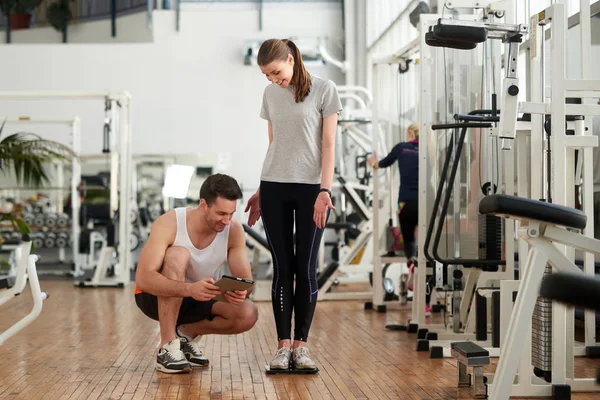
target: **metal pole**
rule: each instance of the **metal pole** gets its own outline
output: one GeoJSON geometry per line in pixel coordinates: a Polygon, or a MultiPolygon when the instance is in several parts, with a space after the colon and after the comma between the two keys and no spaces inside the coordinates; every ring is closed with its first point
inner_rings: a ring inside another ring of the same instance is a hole
{"type": "Polygon", "coordinates": [[[147,13],[146,24],[149,29],[152,27],[152,16],[154,5],[154,0],[147,0],[147,13]]]}
{"type": "MultiPolygon", "coordinates": [[[[373,242],[373,307],[383,304],[383,282],[381,273],[382,271],[380,251],[380,206],[379,202],[380,198],[379,184],[380,176],[375,172],[373,175],[373,219],[372,217],[373,230],[372,234],[373,242]]],[[[374,96],[372,101],[373,143],[373,151],[379,150],[380,139],[379,112],[379,105],[378,96],[374,96]]],[[[378,65],[374,62],[371,66],[374,87],[378,83],[378,65]]]]}
{"type": "MultiPolygon", "coordinates": [[[[565,130],[565,98],[566,58],[564,57],[566,50],[565,42],[566,38],[566,17],[564,11],[564,4],[557,3],[550,8],[553,15],[551,44],[552,62],[551,80],[552,84],[551,102],[552,118],[550,144],[551,144],[553,177],[550,187],[551,193],[556,204],[569,206],[569,197],[572,201],[573,187],[568,184],[567,171],[572,162],[572,151],[566,151],[565,130]]],[[[552,384],[562,384],[566,383],[566,330],[566,306],[553,301],[552,308],[552,384]]],[[[569,257],[569,253],[564,245],[557,245],[559,250],[569,257]]],[[[573,175],[572,167],[568,174],[573,175]]]]}
{"type": "MultiPolygon", "coordinates": [[[[586,80],[591,79],[592,66],[591,55],[591,13],[589,0],[580,0],[580,14],[581,70],[581,79],[586,80]]],[[[583,211],[588,215],[594,215],[593,192],[593,148],[586,147],[580,153],[580,157],[583,152],[583,183],[581,186],[583,189],[583,211]]],[[[585,347],[596,346],[596,327],[595,312],[592,310],[585,310],[585,347]]],[[[594,260],[594,255],[586,252],[584,262],[584,270],[586,274],[594,275],[595,271],[594,260]]],[[[594,218],[589,218],[584,233],[587,237],[594,238],[595,223],[594,218]]],[[[592,126],[590,122],[590,118],[586,118],[584,124],[587,132],[591,132],[592,126]]],[[[582,104],[590,104],[590,99],[584,99],[582,104]]]]}
{"type": "MultiPolygon", "coordinates": [[[[82,274],[81,263],[79,259],[79,242],[80,230],[81,230],[79,222],[80,206],[80,200],[78,187],[81,180],[81,166],[77,157],[73,157],[72,162],[71,191],[71,208],[72,212],[71,217],[72,243],[72,254],[74,266],[74,276],[78,276],[82,274]]],[[[72,147],[76,155],[81,154],[81,146],[80,121],[77,117],[73,119],[72,128],[72,147]]]]}
{"type": "Polygon", "coordinates": [[[180,0],[176,0],[176,31],[179,32],[180,30],[180,6],[181,2],[180,0]]]}
{"type": "Polygon", "coordinates": [[[111,0],[110,4],[111,22],[111,35],[112,37],[116,37],[116,0],[111,0]]]}
{"type": "MultiPolygon", "coordinates": [[[[546,150],[549,146],[548,136],[545,132],[544,124],[546,119],[542,116],[541,123],[541,131],[542,137],[541,148],[540,150],[542,155],[541,162],[542,169],[541,178],[541,186],[540,199],[545,198],[549,201],[548,195],[550,190],[547,184],[548,175],[547,174],[548,169],[547,160],[544,156],[546,150]]],[[[541,23],[540,38],[541,42],[540,57],[541,57],[540,64],[540,80],[541,100],[542,104],[546,102],[546,91],[545,62],[546,58],[545,51],[545,25],[541,23]]]]}

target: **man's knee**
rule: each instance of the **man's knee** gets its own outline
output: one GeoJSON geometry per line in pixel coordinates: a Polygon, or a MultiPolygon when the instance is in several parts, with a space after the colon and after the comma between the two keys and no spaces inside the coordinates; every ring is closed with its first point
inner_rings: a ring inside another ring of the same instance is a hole
{"type": "Polygon", "coordinates": [[[242,333],[247,331],[251,329],[256,323],[258,319],[258,311],[256,306],[253,302],[249,300],[245,300],[242,304],[237,307],[235,319],[235,329],[238,333],[242,333]]]}
{"type": "Polygon", "coordinates": [[[185,275],[185,273],[189,265],[190,259],[190,253],[186,248],[178,246],[173,246],[168,248],[165,254],[163,265],[163,272],[169,271],[185,275]]]}

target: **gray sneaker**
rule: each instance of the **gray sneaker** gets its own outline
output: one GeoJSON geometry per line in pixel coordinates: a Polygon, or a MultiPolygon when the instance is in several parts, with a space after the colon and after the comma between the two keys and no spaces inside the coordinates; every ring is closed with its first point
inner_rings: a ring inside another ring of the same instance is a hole
{"type": "Polygon", "coordinates": [[[190,365],[184,354],[180,349],[180,343],[179,339],[174,339],[159,350],[157,356],[156,369],[162,372],[169,373],[178,373],[191,371],[190,365]]]}
{"type": "Polygon", "coordinates": [[[293,350],[293,357],[292,355],[294,369],[309,370],[316,369],[316,365],[310,356],[309,349],[306,347],[299,347],[293,350]]]}
{"type": "Polygon", "coordinates": [[[290,362],[292,353],[289,348],[280,348],[277,352],[275,357],[270,363],[270,369],[274,369],[281,370],[290,368],[290,362]]]}
{"type": "Polygon", "coordinates": [[[195,338],[191,338],[181,333],[178,327],[176,329],[176,334],[179,339],[181,343],[181,349],[189,363],[192,367],[197,366],[205,366],[209,364],[209,360],[204,356],[200,346],[202,335],[196,336],[195,338]]]}

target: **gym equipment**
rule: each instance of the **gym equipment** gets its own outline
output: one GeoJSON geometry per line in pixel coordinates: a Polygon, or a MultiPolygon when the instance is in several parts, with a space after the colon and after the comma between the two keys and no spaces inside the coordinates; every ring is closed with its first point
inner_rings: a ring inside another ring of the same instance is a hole
{"type": "MultiPolygon", "coordinates": [[[[31,238],[35,249],[48,248],[54,248],[56,244],[54,234],[58,234],[58,230],[68,230],[71,217],[65,213],[65,209],[69,209],[74,220],[78,221],[78,196],[74,196],[82,172],[79,157],[73,157],[70,162],[70,179],[66,181],[65,176],[65,164],[61,162],[56,162],[52,164],[55,181],[55,186],[42,188],[46,190],[51,190],[50,194],[38,193],[18,202],[22,209],[22,217],[32,230],[31,238]],[[69,204],[65,206],[66,199],[65,191],[70,192],[69,204]],[[52,233],[48,237],[48,232],[52,233]]],[[[67,141],[75,154],[79,155],[81,151],[81,125],[79,117],[67,118],[21,116],[17,118],[7,118],[5,123],[18,124],[51,125],[61,127],[67,127],[69,136],[67,141]]],[[[48,268],[42,263],[37,263],[38,275],[53,274],[66,274],[75,277],[84,274],[76,265],[70,270],[48,268]]],[[[66,261],[66,246],[58,247],[58,264],[66,261]]],[[[76,223],[70,225],[71,236],[77,240],[79,233],[79,227],[76,223]]],[[[21,94],[9,93],[0,93],[0,99],[20,98],[21,94]]],[[[26,98],[44,98],[34,95],[27,95],[26,98]]],[[[72,260],[76,260],[76,251],[73,249],[72,260]]],[[[28,188],[13,188],[18,192],[28,188]]],[[[44,261],[49,261],[44,255],[44,261]]]]}
{"type": "MultiPolygon", "coordinates": [[[[76,282],[75,286],[81,288],[111,287],[124,288],[124,278],[119,276],[121,272],[115,265],[115,235],[116,225],[109,225],[107,228],[107,238],[105,239],[101,234],[96,231],[84,231],[85,235],[89,233],[89,248],[84,250],[89,250],[88,263],[93,266],[94,270],[93,276],[89,279],[76,282]],[[98,258],[95,258],[96,247],[95,243],[100,243],[98,258]]],[[[84,246],[87,244],[85,240],[81,240],[84,246]]],[[[127,275],[129,275],[129,270],[126,270],[127,275]]]]}
{"type": "Polygon", "coordinates": [[[40,286],[35,264],[39,257],[30,254],[32,242],[28,235],[23,235],[20,254],[17,263],[18,263],[16,279],[14,285],[8,289],[4,289],[0,290],[0,306],[15,298],[23,292],[29,279],[33,301],[33,307],[31,312],[18,321],[9,328],[0,334],[0,345],[4,344],[6,341],[26,327],[39,316],[42,310],[43,303],[50,295],[46,292],[42,292],[40,286]]]}
{"type": "MultiPolygon", "coordinates": [[[[573,274],[560,272],[548,275],[542,280],[540,291],[540,296],[551,301],[556,301],[570,306],[581,307],[596,311],[600,311],[600,281],[598,277],[584,276],[580,274],[573,274]]],[[[600,367],[596,377],[596,382],[600,385],[600,367]]]]}
{"type": "Polygon", "coordinates": [[[475,398],[487,398],[487,390],[486,379],[483,372],[483,367],[490,364],[490,359],[489,352],[483,348],[472,342],[456,342],[451,345],[453,357],[457,358],[458,378],[458,387],[472,387],[472,396],[475,398]],[[473,375],[467,373],[468,367],[472,367],[473,375]]]}
{"type": "Polygon", "coordinates": [[[7,289],[13,287],[16,280],[18,263],[21,256],[23,245],[22,246],[21,234],[16,237],[13,236],[16,232],[7,235],[3,234],[3,241],[0,245],[0,254],[8,264],[7,268],[0,265],[0,289],[7,289]]]}
{"type": "MultiPolygon", "coordinates": [[[[108,120],[111,128],[109,133],[110,155],[102,155],[103,159],[109,158],[111,166],[110,185],[110,209],[113,214],[119,209],[118,238],[123,239],[117,241],[119,261],[116,265],[118,283],[124,284],[130,281],[130,271],[133,267],[131,260],[131,252],[129,246],[129,239],[131,226],[128,222],[130,208],[132,201],[132,172],[131,163],[132,159],[131,140],[132,133],[131,122],[131,95],[127,92],[116,92],[107,91],[103,92],[0,92],[0,99],[39,100],[101,100],[104,106],[105,116],[108,120]],[[106,104],[110,104],[110,110],[107,110],[106,104]]],[[[72,195],[72,227],[78,227],[79,195],[72,195]]],[[[74,253],[79,247],[77,241],[79,237],[79,231],[75,229],[72,234],[74,253]]],[[[71,189],[74,194],[78,192],[78,180],[73,180],[71,189]]],[[[94,157],[86,156],[80,156],[78,161],[83,162],[94,157]]],[[[72,176],[81,176],[79,170],[72,176]]],[[[79,146],[79,138],[76,145],[79,146]]],[[[78,256],[74,254],[74,260],[78,256]]],[[[99,286],[102,282],[96,282],[99,286]]]]}
{"type": "MultiPolygon", "coordinates": [[[[502,347],[498,366],[492,390],[492,398],[507,399],[510,394],[521,353],[527,341],[527,337],[523,334],[531,325],[537,291],[542,280],[546,264],[550,263],[556,270],[582,275],[585,274],[557,248],[554,243],[575,247],[588,252],[600,254],[600,240],[591,239],[575,232],[585,229],[587,222],[587,217],[583,212],[560,205],[508,195],[493,195],[486,197],[481,201],[479,211],[483,214],[490,214],[521,221],[519,236],[531,246],[529,257],[525,266],[525,273],[520,280],[515,304],[508,326],[506,343],[502,347]]],[[[563,382],[555,382],[555,377],[565,376],[565,363],[555,364],[555,357],[564,360],[569,353],[566,344],[566,336],[554,335],[552,346],[552,384],[563,384],[563,382]],[[557,367],[563,370],[558,372],[557,367]]],[[[531,382],[521,382],[521,375],[525,371],[520,371],[520,386],[531,382]]],[[[572,378],[573,383],[586,380],[572,378]]],[[[559,322],[553,319],[553,326],[559,322]]]]}
{"type": "MultiPolygon", "coordinates": [[[[337,182],[345,197],[352,205],[354,212],[356,212],[362,222],[356,228],[360,233],[350,246],[342,246],[339,250],[339,261],[333,261],[324,268],[322,268],[318,274],[319,300],[364,300],[371,297],[371,291],[355,292],[335,292],[329,291],[330,287],[337,282],[346,281],[351,281],[353,278],[344,278],[341,273],[348,272],[359,272],[364,263],[357,265],[352,264],[352,261],[363,251],[362,260],[368,259],[368,255],[372,252],[371,238],[372,234],[371,222],[372,218],[372,213],[366,205],[361,199],[356,190],[342,177],[338,175],[337,182]]],[[[348,229],[356,225],[338,221],[337,223],[327,224],[327,228],[337,228],[348,229]]]]}

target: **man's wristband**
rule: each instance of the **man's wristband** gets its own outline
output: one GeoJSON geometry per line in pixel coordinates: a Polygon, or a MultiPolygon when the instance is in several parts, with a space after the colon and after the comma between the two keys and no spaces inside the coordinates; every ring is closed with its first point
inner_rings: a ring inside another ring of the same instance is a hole
{"type": "Polygon", "coordinates": [[[319,192],[320,194],[320,192],[324,192],[328,193],[328,194],[330,197],[331,199],[332,195],[332,194],[330,190],[325,188],[321,188],[319,192]]]}

